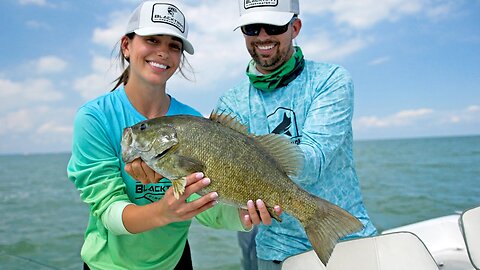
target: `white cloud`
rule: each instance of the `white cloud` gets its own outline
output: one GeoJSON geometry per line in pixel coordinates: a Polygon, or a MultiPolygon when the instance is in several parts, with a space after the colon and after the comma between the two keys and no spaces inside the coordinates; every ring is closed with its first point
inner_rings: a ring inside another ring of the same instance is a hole
{"type": "Polygon", "coordinates": [[[445,17],[450,16],[453,12],[455,8],[455,3],[449,2],[451,3],[443,3],[433,7],[427,10],[427,16],[432,19],[435,20],[441,19],[445,17]]]}
{"type": "Polygon", "coordinates": [[[108,92],[113,85],[112,82],[119,76],[120,72],[116,67],[115,63],[111,59],[99,56],[94,56],[92,60],[92,73],[80,78],[76,79],[73,83],[73,87],[85,100],[89,100],[108,92]]]}
{"type": "Polygon", "coordinates": [[[45,74],[58,73],[62,72],[66,69],[68,65],[67,62],[60,58],[56,56],[44,56],[30,63],[29,65],[34,67],[37,73],[40,74],[45,74]]]}
{"type": "Polygon", "coordinates": [[[72,133],[72,125],[75,112],[75,108],[56,108],[44,106],[38,106],[34,107],[22,108],[0,116],[0,121],[2,124],[2,129],[0,129],[0,139],[3,143],[0,146],[0,153],[21,153],[66,151],[71,143],[72,133]]]}
{"type": "Polygon", "coordinates": [[[424,6],[423,0],[411,0],[407,1],[401,0],[386,0],[382,1],[372,0],[365,0],[361,1],[351,0],[307,0],[301,3],[301,9],[304,14],[315,15],[326,13],[331,13],[338,24],[344,24],[355,29],[367,29],[383,21],[395,21],[403,16],[417,13],[421,11],[424,6]]]}
{"type": "Polygon", "coordinates": [[[46,6],[48,4],[46,0],[19,0],[18,2],[22,5],[29,5],[46,6]]]}
{"type": "Polygon", "coordinates": [[[391,59],[388,57],[379,57],[381,58],[377,58],[369,62],[368,65],[374,66],[379,65],[380,65],[389,61],[391,59]]]}
{"type": "Polygon", "coordinates": [[[0,118],[3,125],[2,129],[0,129],[0,135],[3,135],[7,133],[11,135],[24,133],[41,134],[52,133],[71,134],[72,130],[72,121],[68,122],[64,120],[67,118],[72,118],[74,110],[67,108],[56,108],[45,106],[35,106],[37,107],[25,108],[21,108],[15,111],[9,112],[0,118]]]}
{"type": "Polygon", "coordinates": [[[353,37],[340,40],[340,39],[333,37],[334,33],[320,32],[307,35],[306,34],[298,36],[298,44],[302,49],[307,58],[313,60],[330,61],[334,61],[342,59],[361,50],[370,44],[372,38],[364,37],[353,37]]]}
{"type": "Polygon", "coordinates": [[[467,112],[473,112],[471,113],[478,112],[480,111],[480,106],[478,105],[470,105],[472,106],[468,106],[466,109],[467,112]]]}
{"type": "Polygon", "coordinates": [[[63,98],[63,93],[55,88],[55,85],[50,80],[44,79],[28,79],[21,82],[17,82],[6,79],[0,79],[0,97],[0,112],[6,112],[20,108],[27,107],[40,103],[42,104],[59,100],[63,98]]]}
{"type": "Polygon", "coordinates": [[[109,49],[113,48],[118,42],[124,33],[128,18],[129,18],[129,13],[124,11],[115,11],[108,15],[108,25],[104,28],[94,28],[93,33],[92,41],[96,44],[103,46],[109,49]]]}
{"type": "Polygon", "coordinates": [[[407,126],[415,123],[418,121],[422,120],[427,116],[431,115],[434,111],[432,109],[422,108],[421,109],[407,110],[401,111],[396,113],[392,115],[382,117],[376,116],[364,116],[354,120],[355,129],[379,128],[383,128],[403,126],[407,126]]]}
{"type": "Polygon", "coordinates": [[[373,130],[394,130],[398,128],[430,128],[433,130],[450,129],[454,130],[451,125],[465,125],[478,124],[480,128],[480,105],[472,105],[465,108],[454,110],[435,110],[428,108],[424,108],[400,111],[394,114],[385,116],[361,116],[353,120],[354,129],[360,132],[364,132],[368,130],[372,134],[376,132],[373,130]]]}
{"type": "Polygon", "coordinates": [[[51,30],[52,28],[50,25],[44,22],[35,20],[29,20],[25,22],[25,25],[29,28],[39,30],[51,30]]]}
{"type": "Polygon", "coordinates": [[[480,106],[478,105],[470,105],[463,109],[458,111],[453,111],[444,113],[443,117],[438,121],[440,124],[457,123],[478,123],[480,126],[480,106]]]}

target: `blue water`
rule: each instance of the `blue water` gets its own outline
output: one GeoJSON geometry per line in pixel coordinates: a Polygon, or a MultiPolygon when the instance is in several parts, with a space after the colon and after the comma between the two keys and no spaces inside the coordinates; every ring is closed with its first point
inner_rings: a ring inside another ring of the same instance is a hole
{"type": "MultiPolygon", "coordinates": [[[[480,136],[461,137],[366,141],[355,141],[355,154],[358,174],[361,182],[365,203],[372,218],[377,227],[382,230],[423,220],[450,214],[480,205],[480,136]]],[[[66,166],[69,154],[24,155],[0,156],[0,237],[0,269],[14,270],[19,269],[82,269],[79,253],[87,221],[88,207],[80,201],[78,193],[66,177],[66,166]]],[[[195,269],[205,270],[240,269],[240,251],[236,242],[236,233],[206,228],[194,223],[191,230],[190,239],[195,269]]]]}

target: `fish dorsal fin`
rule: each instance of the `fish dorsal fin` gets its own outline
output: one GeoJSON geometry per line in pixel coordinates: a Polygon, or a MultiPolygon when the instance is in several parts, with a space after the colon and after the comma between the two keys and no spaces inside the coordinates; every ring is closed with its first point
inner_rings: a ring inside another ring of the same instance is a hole
{"type": "Polygon", "coordinates": [[[232,129],[244,134],[249,135],[247,127],[239,122],[237,119],[229,114],[220,113],[212,112],[209,118],[213,121],[217,122],[232,129]]]}
{"type": "Polygon", "coordinates": [[[299,171],[303,168],[303,153],[299,146],[291,143],[289,139],[285,136],[276,134],[266,134],[268,135],[255,136],[255,138],[262,146],[274,159],[287,175],[293,176],[298,175],[299,171]]]}

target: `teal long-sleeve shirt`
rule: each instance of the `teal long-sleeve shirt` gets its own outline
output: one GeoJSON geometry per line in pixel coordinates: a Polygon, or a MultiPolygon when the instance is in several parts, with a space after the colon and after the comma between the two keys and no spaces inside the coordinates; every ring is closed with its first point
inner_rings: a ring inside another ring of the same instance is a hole
{"type": "MultiPolygon", "coordinates": [[[[376,230],[371,221],[364,206],[359,183],[354,167],[352,126],[353,108],[353,84],[350,74],[343,68],[336,65],[306,61],[304,69],[301,74],[286,86],[267,92],[255,88],[247,78],[221,96],[217,104],[217,111],[231,114],[248,127],[250,132],[259,135],[271,133],[283,134],[289,136],[292,143],[298,144],[304,154],[304,167],[294,181],[306,190],[345,209],[358,218],[364,224],[364,229],[346,238],[375,235],[376,230]]],[[[285,213],[281,223],[274,221],[270,227],[260,225],[256,240],[258,257],[265,260],[277,260],[282,261],[286,258],[312,249],[303,228],[295,218],[285,213]]]]}
{"type": "MultiPolygon", "coordinates": [[[[123,129],[146,119],[130,103],[123,87],[88,102],[78,110],[74,125],[72,155],[67,168],[68,177],[80,192],[81,199],[89,205],[90,211],[89,221],[81,254],[82,259],[88,264],[91,269],[173,269],[179,260],[183,251],[191,221],[177,222],[139,234],[127,234],[119,235],[107,229],[101,218],[109,207],[116,202],[130,202],[139,205],[144,205],[161,199],[171,184],[169,180],[163,179],[157,184],[144,185],[132,179],[124,170],[124,164],[121,158],[121,148],[120,143],[123,129]]],[[[240,231],[244,230],[237,208],[219,204],[195,217],[198,221],[206,226],[240,231]]],[[[171,97],[171,104],[167,115],[186,114],[201,116],[199,112],[171,97]]]]}

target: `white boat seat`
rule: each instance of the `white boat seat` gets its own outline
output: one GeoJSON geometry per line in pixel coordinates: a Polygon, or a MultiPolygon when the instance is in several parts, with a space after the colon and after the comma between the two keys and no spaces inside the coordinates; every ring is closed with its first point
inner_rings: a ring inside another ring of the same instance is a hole
{"type": "Polygon", "coordinates": [[[328,270],[409,270],[415,269],[430,270],[437,270],[439,269],[432,256],[421,240],[414,234],[410,232],[398,232],[357,239],[338,243],[327,266],[328,270]]]}
{"type": "Polygon", "coordinates": [[[454,269],[474,270],[468,257],[467,250],[460,228],[459,223],[460,214],[455,214],[451,215],[430,219],[407,225],[390,229],[382,232],[383,233],[388,233],[404,231],[412,232],[421,239],[436,262],[440,269],[445,270],[456,270],[454,269]]]}
{"type": "Polygon", "coordinates": [[[320,260],[316,254],[312,249],[311,251],[299,254],[288,258],[283,262],[282,266],[282,270],[325,270],[327,269],[320,260]]]}
{"type": "Polygon", "coordinates": [[[353,270],[411,270],[415,269],[430,270],[439,270],[439,269],[433,258],[421,240],[414,234],[410,232],[397,232],[370,237],[360,238],[337,243],[326,268],[320,261],[314,252],[312,251],[297,255],[286,259],[282,266],[282,270],[353,270]]]}
{"type": "Polygon", "coordinates": [[[480,206],[463,212],[460,218],[460,223],[462,230],[463,235],[467,248],[468,254],[472,264],[477,270],[480,269],[480,206]]]}

